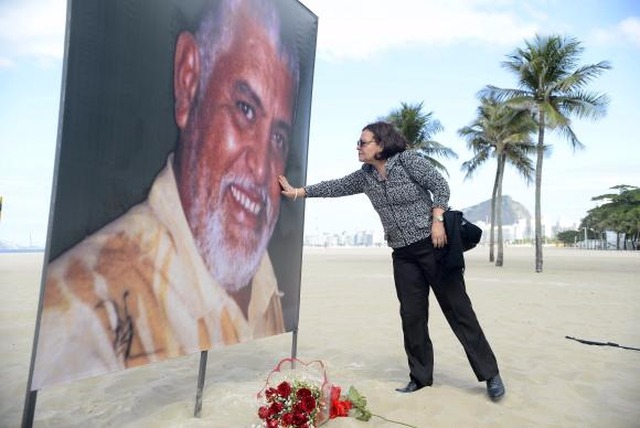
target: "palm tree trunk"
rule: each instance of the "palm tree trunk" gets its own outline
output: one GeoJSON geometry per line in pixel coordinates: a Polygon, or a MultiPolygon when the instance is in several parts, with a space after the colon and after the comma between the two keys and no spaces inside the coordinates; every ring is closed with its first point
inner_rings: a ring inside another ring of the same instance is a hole
{"type": "Polygon", "coordinates": [[[506,155],[502,154],[498,158],[498,169],[496,181],[497,181],[496,208],[497,232],[497,257],[495,265],[499,267],[503,266],[503,253],[504,249],[503,242],[502,217],[502,184],[506,159],[506,155]]]}
{"type": "Polygon", "coordinates": [[[543,270],[542,234],[541,213],[541,196],[542,174],[544,151],[544,137],[545,123],[544,112],[541,108],[539,112],[538,130],[537,157],[535,175],[536,173],[535,184],[535,271],[540,274],[543,270]]]}
{"type": "Polygon", "coordinates": [[[494,263],[494,248],[495,236],[494,232],[496,215],[496,197],[498,189],[499,178],[500,172],[500,162],[501,161],[497,160],[497,164],[496,173],[494,181],[494,185],[492,190],[491,205],[490,231],[490,246],[489,261],[494,263]]]}

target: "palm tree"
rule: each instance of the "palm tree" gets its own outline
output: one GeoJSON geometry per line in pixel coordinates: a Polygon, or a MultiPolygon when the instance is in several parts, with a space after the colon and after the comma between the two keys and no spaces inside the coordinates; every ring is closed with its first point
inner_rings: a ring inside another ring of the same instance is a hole
{"type": "Polygon", "coordinates": [[[434,167],[448,176],[447,168],[433,157],[437,156],[449,159],[458,157],[456,153],[451,149],[432,139],[434,134],[445,130],[439,120],[435,119],[432,112],[422,113],[423,103],[421,102],[413,105],[402,102],[400,108],[395,110],[388,114],[384,120],[393,124],[407,140],[411,149],[417,149],[434,167]]]}
{"type": "Polygon", "coordinates": [[[541,209],[541,190],[545,129],[556,130],[571,143],[574,150],[584,147],[572,130],[570,117],[597,119],[606,113],[606,107],[609,101],[605,94],[587,91],[586,87],[589,82],[611,68],[609,63],[604,61],[591,65],[578,65],[579,59],[584,49],[577,39],[553,35],[546,37],[536,36],[533,41],[525,41],[525,47],[516,49],[501,65],[518,76],[518,89],[507,89],[489,86],[482,91],[481,96],[491,96],[500,101],[508,101],[510,105],[527,107],[535,114],[538,130],[537,149],[535,173],[535,272],[543,272],[541,209]]]}
{"type": "Polygon", "coordinates": [[[494,262],[494,228],[497,220],[498,238],[498,255],[495,262],[497,267],[503,265],[502,203],[502,184],[504,176],[505,165],[509,163],[524,177],[527,182],[531,182],[534,170],[532,161],[528,155],[535,153],[535,146],[532,142],[530,135],[536,130],[536,124],[528,110],[524,109],[515,109],[492,98],[481,98],[481,104],[478,108],[476,119],[469,125],[458,130],[458,134],[467,140],[467,147],[473,151],[474,155],[471,160],[463,162],[461,169],[466,172],[465,179],[470,178],[480,165],[492,157],[496,159],[496,171],[491,199],[490,262],[494,262]]]}

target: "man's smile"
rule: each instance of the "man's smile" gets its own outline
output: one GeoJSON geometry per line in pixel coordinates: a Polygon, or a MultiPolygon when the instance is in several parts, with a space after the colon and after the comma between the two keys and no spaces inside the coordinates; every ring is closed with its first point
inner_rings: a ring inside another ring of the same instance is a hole
{"type": "Polygon", "coordinates": [[[230,190],[230,193],[235,201],[246,211],[254,216],[258,216],[260,212],[263,205],[264,198],[255,192],[252,192],[245,188],[233,184],[229,186],[230,190]]]}

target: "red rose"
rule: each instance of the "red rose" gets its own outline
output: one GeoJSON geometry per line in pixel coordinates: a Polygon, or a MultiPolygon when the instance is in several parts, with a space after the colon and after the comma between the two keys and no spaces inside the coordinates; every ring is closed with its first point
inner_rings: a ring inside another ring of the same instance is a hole
{"type": "Polygon", "coordinates": [[[295,411],[293,415],[293,425],[297,427],[299,427],[306,426],[308,421],[308,416],[307,414],[303,412],[295,411]]]}
{"type": "Polygon", "coordinates": [[[266,426],[268,427],[266,428],[279,428],[279,424],[277,420],[273,419],[272,419],[265,421],[267,422],[266,426]]]}
{"type": "Polygon", "coordinates": [[[350,409],[352,408],[352,404],[350,401],[346,400],[347,401],[341,401],[341,416],[348,416],[349,414],[350,409]]]}
{"type": "Polygon", "coordinates": [[[258,416],[261,417],[259,418],[264,420],[267,419],[270,415],[271,413],[269,407],[265,406],[261,406],[258,410],[258,416]]]}
{"type": "Polygon", "coordinates": [[[348,416],[350,410],[352,406],[351,402],[347,400],[342,401],[340,400],[332,400],[331,404],[330,415],[331,420],[336,417],[341,417],[348,416]]]}
{"type": "Polygon", "coordinates": [[[314,410],[316,406],[316,401],[314,397],[312,396],[304,396],[300,401],[301,406],[305,411],[310,412],[314,410]]]}
{"type": "Polygon", "coordinates": [[[285,413],[282,417],[282,421],[285,425],[290,426],[288,425],[293,425],[294,421],[294,415],[291,413],[285,413]]]}
{"type": "Polygon", "coordinates": [[[292,389],[290,384],[288,382],[284,381],[277,386],[277,391],[279,396],[284,398],[288,397],[291,393],[292,389]]]}
{"type": "Polygon", "coordinates": [[[300,399],[301,399],[304,397],[308,397],[312,396],[312,395],[311,391],[307,388],[303,388],[305,387],[301,388],[296,392],[296,397],[300,399]]]}
{"type": "Polygon", "coordinates": [[[277,396],[277,391],[275,388],[271,387],[265,391],[265,394],[266,398],[269,402],[276,394],[277,396]]]}
{"type": "Polygon", "coordinates": [[[302,414],[307,415],[309,412],[305,409],[303,404],[300,402],[298,402],[294,404],[292,411],[297,414],[302,414]]]}
{"type": "Polygon", "coordinates": [[[338,400],[340,399],[341,392],[341,388],[339,386],[333,385],[332,384],[331,391],[331,401],[338,400]]]}
{"type": "Polygon", "coordinates": [[[271,413],[269,414],[274,415],[275,415],[279,413],[279,412],[283,410],[283,404],[278,402],[275,402],[270,405],[269,409],[271,413]]]}

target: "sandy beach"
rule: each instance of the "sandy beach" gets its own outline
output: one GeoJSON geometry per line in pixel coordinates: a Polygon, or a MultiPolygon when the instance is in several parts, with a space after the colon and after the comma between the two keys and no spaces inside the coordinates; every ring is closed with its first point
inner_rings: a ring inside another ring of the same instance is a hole
{"type": "MultiPolygon", "coordinates": [[[[591,346],[569,340],[565,336],[640,348],[640,253],[544,248],[544,273],[534,273],[534,248],[505,248],[505,267],[499,268],[488,262],[488,248],[477,248],[467,253],[467,288],[485,333],[498,359],[507,394],[498,404],[487,399],[484,384],[476,381],[461,348],[432,297],[430,327],[436,358],[434,386],[404,396],[393,389],[408,382],[407,362],[402,346],[398,305],[393,285],[389,248],[304,248],[301,312],[298,340],[298,357],[303,360],[323,360],[332,382],[346,389],[353,384],[368,400],[371,412],[417,427],[640,427],[640,352],[609,346],[591,346]]],[[[281,359],[290,355],[292,334],[284,335],[210,351],[201,418],[193,418],[199,354],[105,376],[46,388],[38,392],[34,427],[250,427],[258,423],[255,397],[270,370],[281,359]]],[[[20,427],[39,295],[42,253],[22,254],[0,254],[0,427],[20,427]]],[[[327,422],[326,428],[397,426],[375,417],[367,423],[344,417],[327,422]]]]}

